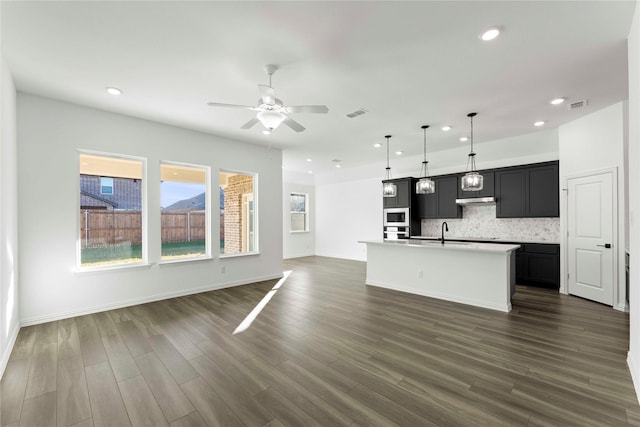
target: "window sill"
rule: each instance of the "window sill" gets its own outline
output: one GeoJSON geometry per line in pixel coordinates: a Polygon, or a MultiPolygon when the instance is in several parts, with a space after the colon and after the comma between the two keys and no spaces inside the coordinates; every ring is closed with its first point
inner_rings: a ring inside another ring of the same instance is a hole
{"type": "Polygon", "coordinates": [[[241,257],[252,256],[260,255],[260,253],[258,252],[244,252],[244,253],[224,254],[220,254],[219,257],[220,259],[229,258],[241,257]]]}
{"type": "Polygon", "coordinates": [[[290,231],[291,234],[299,234],[310,233],[310,230],[302,230],[298,231],[290,231]]]}
{"type": "Polygon", "coordinates": [[[147,263],[133,263],[131,264],[126,264],[110,266],[88,267],[78,267],[72,271],[75,272],[73,273],[82,275],[109,272],[120,272],[124,270],[149,269],[153,266],[153,264],[147,263]]]}
{"type": "Polygon", "coordinates": [[[187,263],[207,261],[211,261],[215,259],[215,257],[208,256],[204,256],[202,257],[192,258],[176,259],[166,260],[162,260],[157,264],[161,267],[169,265],[182,264],[187,263]]]}

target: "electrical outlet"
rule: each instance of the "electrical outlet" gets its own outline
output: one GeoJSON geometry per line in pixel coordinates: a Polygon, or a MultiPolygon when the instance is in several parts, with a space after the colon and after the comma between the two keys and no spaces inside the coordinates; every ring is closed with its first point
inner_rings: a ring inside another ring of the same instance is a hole
{"type": "Polygon", "coordinates": [[[418,278],[422,279],[423,277],[423,270],[418,270],[418,278]]]}
{"type": "Polygon", "coordinates": [[[221,272],[222,274],[226,273],[226,266],[222,265],[224,266],[221,266],[221,272]]]}

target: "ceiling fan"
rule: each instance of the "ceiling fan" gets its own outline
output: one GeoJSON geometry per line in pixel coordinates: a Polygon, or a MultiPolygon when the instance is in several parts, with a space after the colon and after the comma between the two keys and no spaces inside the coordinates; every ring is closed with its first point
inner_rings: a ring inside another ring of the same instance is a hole
{"type": "Polygon", "coordinates": [[[288,126],[296,132],[301,132],[305,130],[303,126],[289,117],[291,113],[328,113],[328,108],[324,105],[292,106],[285,106],[281,100],[275,97],[275,91],[271,84],[271,80],[273,73],[279,68],[275,65],[269,64],[265,66],[265,70],[269,78],[269,85],[258,85],[260,92],[260,97],[258,100],[258,105],[254,107],[250,106],[209,102],[208,106],[221,107],[243,108],[258,112],[256,117],[250,120],[241,127],[241,129],[249,129],[259,122],[262,123],[269,132],[275,129],[282,123],[288,126]]]}

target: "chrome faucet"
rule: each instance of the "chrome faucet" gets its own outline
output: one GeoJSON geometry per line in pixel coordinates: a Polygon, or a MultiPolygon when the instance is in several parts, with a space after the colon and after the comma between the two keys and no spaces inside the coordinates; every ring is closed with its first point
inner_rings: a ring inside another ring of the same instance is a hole
{"type": "Polygon", "coordinates": [[[444,246],[445,241],[444,234],[445,231],[449,231],[447,222],[443,222],[442,224],[441,231],[441,241],[444,246]]]}

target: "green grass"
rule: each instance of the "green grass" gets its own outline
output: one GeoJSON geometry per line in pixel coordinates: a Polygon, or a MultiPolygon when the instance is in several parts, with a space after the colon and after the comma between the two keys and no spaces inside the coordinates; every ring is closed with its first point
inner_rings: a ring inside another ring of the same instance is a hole
{"type": "MultiPolygon", "coordinates": [[[[81,266],[96,266],[140,262],[142,259],[141,245],[131,245],[129,246],[117,246],[101,248],[83,248],[81,251],[81,266]]],[[[205,254],[205,242],[175,242],[171,243],[163,243],[161,250],[162,257],[173,258],[177,258],[193,256],[200,256],[205,254]]]]}

